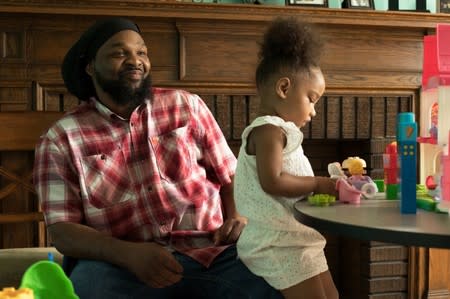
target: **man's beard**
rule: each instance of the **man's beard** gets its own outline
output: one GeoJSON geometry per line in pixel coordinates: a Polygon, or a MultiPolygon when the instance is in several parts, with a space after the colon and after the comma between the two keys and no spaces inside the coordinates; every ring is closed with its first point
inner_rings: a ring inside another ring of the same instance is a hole
{"type": "Polygon", "coordinates": [[[135,88],[119,73],[119,79],[115,80],[109,80],[102,76],[99,72],[95,71],[96,80],[104,92],[108,93],[113,101],[114,102],[119,105],[132,107],[133,109],[140,105],[147,99],[152,99],[153,95],[152,90],[152,82],[150,73],[140,82],[139,86],[135,88]]]}

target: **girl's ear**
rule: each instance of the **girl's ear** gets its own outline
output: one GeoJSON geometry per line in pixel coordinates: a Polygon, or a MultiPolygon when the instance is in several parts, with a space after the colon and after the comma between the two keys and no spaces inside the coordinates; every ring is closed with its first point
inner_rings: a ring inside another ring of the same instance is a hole
{"type": "Polygon", "coordinates": [[[93,70],[93,66],[92,63],[94,62],[91,62],[87,64],[85,68],[86,73],[92,77],[94,72],[93,70]]]}
{"type": "Polygon", "coordinates": [[[289,90],[291,87],[291,80],[287,77],[282,77],[278,79],[275,86],[277,95],[282,99],[285,99],[289,90]]]}

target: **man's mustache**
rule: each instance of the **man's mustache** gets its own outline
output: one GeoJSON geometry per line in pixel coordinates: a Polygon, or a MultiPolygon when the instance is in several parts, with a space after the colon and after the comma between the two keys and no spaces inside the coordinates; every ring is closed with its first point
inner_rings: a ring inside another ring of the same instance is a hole
{"type": "Polygon", "coordinates": [[[143,73],[144,73],[144,70],[142,66],[142,68],[136,67],[128,67],[119,72],[119,75],[123,75],[124,74],[131,71],[139,71],[143,73]]]}

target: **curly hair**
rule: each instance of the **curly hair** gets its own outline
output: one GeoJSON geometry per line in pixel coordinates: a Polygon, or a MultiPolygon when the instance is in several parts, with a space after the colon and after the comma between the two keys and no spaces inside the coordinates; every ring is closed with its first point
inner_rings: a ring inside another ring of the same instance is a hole
{"type": "Polygon", "coordinates": [[[256,72],[256,86],[259,88],[273,74],[280,72],[285,72],[292,74],[302,71],[307,71],[312,67],[318,67],[323,46],[322,42],[312,25],[300,21],[294,17],[277,17],[270,25],[264,35],[263,41],[260,45],[259,62],[256,72]]]}

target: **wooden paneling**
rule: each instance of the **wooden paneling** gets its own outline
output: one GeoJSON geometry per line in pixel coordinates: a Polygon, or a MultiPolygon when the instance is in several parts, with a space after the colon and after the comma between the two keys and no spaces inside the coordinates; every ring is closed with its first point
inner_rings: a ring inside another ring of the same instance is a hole
{"type": "Polygon", "coordinates": [[[10,113],[6,112],[2,112],[1,117],[2,132],[0,135],[0,151],[22,151],[20,150],[28,151],[32,150],[37,142],[41,134],[46,131],[50,124],[54,122],[63,115],[60,113],[56,113],[28,112],[24,113],[20,112],[10,113]]]}
{"type": "Polygon", "coordinates": [[[431,249],[429,252],[429,287],[428,294],[429,298],[450,298],[450,257],[447,250],[439,249],[431,249]]]}
{"type": "Polygon", "coordinates": [[[257,41],[261,39],[264,23],[257,26],[244,21],[238,22],[221,22],[213,23],[205,21],[192,23],[181,22],[177,22],[177,27],[180,33],[180,79],[190,81],[237,82],[241,81],[252,83],[257,61],[258,46],[257,41]]]}
{"type": "Polygon", "coordinates": [[[424,298],[433,299],[450,299],[450,259],[449,250],[439,249],[417,248],[412,248],[410,254],[409,273],[410,277],[409,282],[409,289],[411,294],[409,298],[414,299],[420,299],[424,298]]]}
{"type": "Polygon", "coordinates": [[[25,35],[23,31],[10,31],[4,30],[6,31],[1,32],[1,37],[3,41],[1,49],[1,55],[3,62],[23,61],[25,57],[25,35]]]}
{"type": "Polygon", "coordinates": [[[14,81],[16,82],[0,82],[0,111],[21,111],[29,109],[29,105],[31,101],[31,90],[26,82],[14,81]]]}
{"type": "Polygon", "coordinates": [[[31,179],[34,158],[33,149],[40,135],[55,121],[63,115],[61,113],[41,112],[0,112],[1,129],[0,134],[0,248],[23,247],[45,245],[46,235],[41,223],[43,216],[39,212],[38,202],[31,179]]]}

